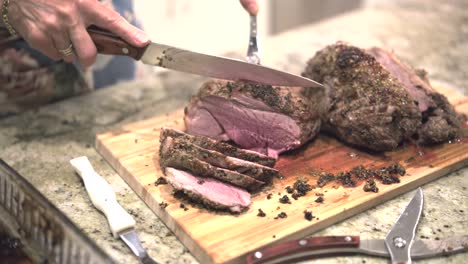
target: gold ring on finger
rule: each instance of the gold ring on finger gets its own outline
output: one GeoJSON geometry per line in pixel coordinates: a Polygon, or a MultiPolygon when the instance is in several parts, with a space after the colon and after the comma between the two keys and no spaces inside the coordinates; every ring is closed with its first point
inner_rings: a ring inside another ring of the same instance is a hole
{"type": "Polygon", "coordinates": [[[63,57],[67,57],[72,55],[74,52],[73,44],[71,44],[65,49],[58,49],[58,51],[63,57]]]}

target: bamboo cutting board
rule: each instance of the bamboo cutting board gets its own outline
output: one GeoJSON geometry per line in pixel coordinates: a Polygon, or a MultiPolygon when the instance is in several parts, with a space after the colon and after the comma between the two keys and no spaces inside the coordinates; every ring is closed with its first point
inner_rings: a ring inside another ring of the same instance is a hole
{"type": "MultiPolygon", "coordinates": [[[[344,145],[333,138],[321,134],[314,140],[300,149],[281,156],[276,166],[285,177],[283,180],[275,179],[272,188],[252,197],[252,205],[248,211],[236,216],[225,213],[215,213],[173,197],[171,185],[154,185],[155,180],[162,175],[159,165],[159,130],[163,125],[183,130],[183,110],[174,113],[125,126],[119,130],[98,135],[96,139],[96,147],[98,151],[141,198],[176,235],[201,263],[242,263],[247,253],[261,247],[283,240],[299,238],[317,231],[449,173],[468,164],[468,141],[466,137],[460,141],[423,149],[410,146],[402,147],[395,151],[377,155],[357,150],[344,145]],[[346,188],[332,184],[314,190],[297,200],[291,199],[292,204],[281,204],[277,199],[286,193],[285,187],[292,184],[300,177],[309,178],[309,183],[314,184],[317,179],[313,172],[322,171],[333,172],[346,171],[360,164],[379,167],[393,162],[399,162],[406,167],[407,175],[401,178],[401,184],[384,185],[377,181],[379,193],[363,192],[363,183],[353,188],[346,188]],[[316,217],[311,221],[304,220],[303,210],[310,209],[316,217]],[[324,200],[322,204],[313,202],[317,198],[315,193],[324,193],[324,200]],[[263,218],[256,216],[260,207],[268,215],[263,218]],[[273,219],[281,212],[285,212],[289,217],[282,219],[273,219]],[[179,207],[181,202],[188,206],[189,211],[179,207]],[[166,208],[160,206],[161,201],[169,204],[166,208]],[[272,199],[266,199],[268,193],[272,193],[272,199]]],[[[456,92],[441,87],[436,89],[447,95],[458,111],[468,114],[468,98],[456,92]]]]}

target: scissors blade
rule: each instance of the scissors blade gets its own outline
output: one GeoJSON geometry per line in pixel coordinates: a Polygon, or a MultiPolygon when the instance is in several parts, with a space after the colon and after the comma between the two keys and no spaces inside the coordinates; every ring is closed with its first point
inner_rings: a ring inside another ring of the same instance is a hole
{"type": "MultiPolygon", "coordinates": [[[[439,239],[441,240],[431,240],[427,239],[421,240],[414,240],[412,245],[410,254],[412,259],[424,259],[443,256],[465,252],[468,252],[468,235],[463,235],[459,236],[455,236],[439,239]]],[[[390,254],[385,244],[385,239],[361,239],[359,246],[354,252],[358,252],[364,254],[372,256],[390,257],[390,254]]],[[[334,249],[338,252],[341,252],[340,249],[334,249]]]]}
{"type": "Polygon", "coordinates": [[[410,255],[411,249],[415,235],[416,227],[419,221],[423,207],[423,193],[421,188],[418,188],[414,196],[409,203],[406,208],[385,238],[385,243],[392,259],[392,263],[397,264],[411,264],[411,259],[410,255]]]}

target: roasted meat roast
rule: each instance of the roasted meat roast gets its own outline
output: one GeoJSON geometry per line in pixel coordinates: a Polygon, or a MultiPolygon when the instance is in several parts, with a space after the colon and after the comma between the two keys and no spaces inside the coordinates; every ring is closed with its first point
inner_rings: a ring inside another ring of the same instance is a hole
{"type": "Polygon", "coordinates": [[[405,139],[415,140],[419,144],[430,144],[444,142],[458,136],[461,124],[454,109],[444,96],[434,91],[431,87],[424,71],[414,69],[400,60],[392,53],[379,48],[364,50],[339,41],[317,52],[315,56],[309,60],[303,76],[313,79],[324,84],[327,89],[328,111],[323,120],[322,129],[335,135],[344,142],[376,151],[393,150],[405,139]]]}
{"type": "Polygon", "coordinates": [[[324,93],[322,89],[315,89],[312,93],[309,88],[287,87],[276,87],[245,82],[234,82],[214,80],[206,83],[202,86],[198,94],[194,96],[185,110],[185,123],[188,133],[195,135],[200,135],[223,141],[232,141],[239,147],[265,154],[271,157],[277,158],[279,153],[298,147],[318,134],[321,123],[320,115],[324,113],[325,107],[323,103],[324,93]]]}

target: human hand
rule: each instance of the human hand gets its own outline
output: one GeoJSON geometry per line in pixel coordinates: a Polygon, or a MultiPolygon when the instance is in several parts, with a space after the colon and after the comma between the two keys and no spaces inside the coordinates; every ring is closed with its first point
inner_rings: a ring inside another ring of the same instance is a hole
{"type": "Polygon", "coordinates": [[[30,46],[40,51],[49,57],[56,60],[62,59],[68,62],[72,62],[78,60],[82,66],[87,67],[91,65],[95,62],[97,51],[95,46],[91,38],[86,30],[87,26],[94,25],[106,29],[116,34],[134,46],[141,47],[150,41],[148,36],[141,30],[131,25],[115,11],[110,8],[105,6],[96,0],[15,0],[10,2],[8,10],[8,16],[10,23],[20,36],[22,36],[30,46]],[[58,51],[67,49],[71,45],[73,45],[73,54],[69,56],[64,56],[58,51]]]}
{"type": "Polygon", "coordinates": [[[251,15],[257,15],[258,11],[258,7],[257,0],[240,0],[241,3],[245,10],[251,15]]]}

